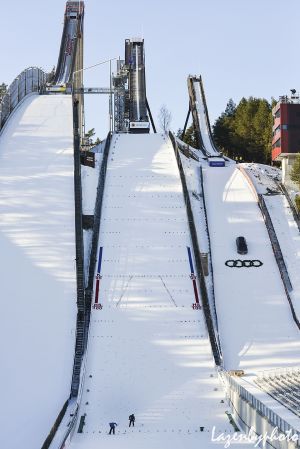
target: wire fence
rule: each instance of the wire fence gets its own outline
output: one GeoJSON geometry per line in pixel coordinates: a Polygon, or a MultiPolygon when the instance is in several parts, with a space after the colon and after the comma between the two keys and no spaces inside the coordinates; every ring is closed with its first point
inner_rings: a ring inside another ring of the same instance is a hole
{"type": "Polygon", "coordinates": [[[0,130],[2,129],[5,123],[12,112],[24,97],[33,92],[39,92],[45,85],[49,76],[41,69],[37,67],[30,67],[21,72],[20,74],[12,83],[8,88],[5,94],[0,101],[0,130]]]}

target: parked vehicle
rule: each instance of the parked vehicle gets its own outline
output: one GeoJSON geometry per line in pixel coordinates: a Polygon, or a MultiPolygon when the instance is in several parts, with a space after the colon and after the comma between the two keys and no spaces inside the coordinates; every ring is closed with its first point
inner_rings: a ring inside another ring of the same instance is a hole
{"type": "Polygon", "coordinates": [[[248,248],[247,243],[245,237],[241,236],[240,236],[236,238],[236,242],[237,250],[238,254],[244,255],[248,253],[248,248]]]}

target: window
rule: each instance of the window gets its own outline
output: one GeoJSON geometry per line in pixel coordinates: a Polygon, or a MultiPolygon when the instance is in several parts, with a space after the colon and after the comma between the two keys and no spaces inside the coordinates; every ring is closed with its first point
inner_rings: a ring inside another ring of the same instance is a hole
{"type": "Polygon", "coordinates": [[[280,108],[276,111],[275,116],[275,118],[280,118],[281,114],[280,113],[280,108]]]}
{"type": "Polygon", "coordinates": [[[281,139],[279,138],[272,146],[273,150],[275,148],[277,148],[281,147],[281,139]]]}
{"type": "MultiPolygon", "coordinates": [[[[279,124],[275,129],[274,131],[274,135],[278,132],[280,131],[281,127],[279,124]]],[[[287,125],[282,125],[285,126],[287,125]]]]}

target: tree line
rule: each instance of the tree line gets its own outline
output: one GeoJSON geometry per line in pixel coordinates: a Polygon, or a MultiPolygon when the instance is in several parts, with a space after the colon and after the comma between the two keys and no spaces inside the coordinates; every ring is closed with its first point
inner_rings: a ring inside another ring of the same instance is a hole
{"type": "MultiPolygon", "coordinates": [[[[272,123],[273,125],[272,112],[272,108],[275,103],[274,99],[270,104],[266,99],[260,98],[250,97],[247,99],[243,97],[237,106],[231,98],[228,102],[225,110],[216,121],[212,128],[213,138],[218,148],[227,156],[236,160],[245,162],[270,163],[271,157],[272,123]]],[[[197,139],[193,124],[187,130],[184,139],[185,142],[195,147],[198,146],[197,139]]],[[[178,130],[178,137],[182,136],[182,130],[178,130]]]]}

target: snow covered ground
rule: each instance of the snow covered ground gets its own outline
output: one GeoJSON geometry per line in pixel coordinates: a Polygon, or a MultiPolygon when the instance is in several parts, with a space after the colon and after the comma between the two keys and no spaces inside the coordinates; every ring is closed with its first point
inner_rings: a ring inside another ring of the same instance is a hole
{"type": "Polygon", "coordinates": [[[299,332],[293,320],[265,225],[254,195],[244,175],[233,164],[223,168],[203,168],[205,193],[212,249],[212,257],[214,269],[214,280],[216,303],[222,350],[226,369],[244,369],[246,373],[255,373],[259,370],[279,368],[283,366],[300,366],[300,351],[299,332]],[[258,259],[264,263],[260,268],[230,268],[225,265],[227,259],[258,259]],[[248,254],[243,256],[237,253],[235,241],[237,236],[244,236],[248,244],[248,254]]]}
{"type": "Polygon", "coordinates": [[[265,196],[264,198],[279,242],[284,259],[292,285],[293,289],[290,293],[297,317],[300,321],[300,234],[291,209],[285,195],[276,195],[274,196],[265,196]]]}
{"type": "Polygon", "coordinates": [[[281,181],[281,170],[276,167],[272,167],[264,164],[252,163],[243,163],[238,165],[245,169],[256,189],[259,194],[281,193],[277,183],[279,181],[281,181]]]}
{"type": "Polygon", "coordinates": [[[150,449],[215,447],[215,443],[211,443],[211,435],[214,425],[217,432],[233,433],[233,429],[225,413],[227,409],[223,401],[223,392],[217,378],[203,316],[202,310],[193,310],[192,305],[195,301],[187,249],[191,244],[185,207],[179,175],[171,143],[164,135],[118,135],[113,138],[109,157],[100,230],[99,248],[102,252],[100,286],[98,304],[92,311],[86,374],[79,414],[79,418],[85,415],[84,433],[78,433],[78,421],[70,448],[96,449],[100,447],[129,449],[150,449]],[[108,436],[108,422],[118,422],[116,436],[108,436]],[[128,417],[129,413],[135,413],[137,419],[135,429],[128,428],[128,417]]]}
{"type": "Polygon", "coordinates": [[[293,289],[290,294],[298,319],[300,319],[300,279],[299,275],[300,271],[300,237],[299,230],[293,216],[293,213],[286,198],[282,193],[276,181],[281,181],[281,171],[277,168],[261,164],[255,164],[241,164],[251,179],[258,193],[264,194],[264,199],[270,215],[280,246],[292,285],[293,289]]]}
{"type": "Polygon", "coordinates": [[[2,342],[0,351],[1,365],[0,376],[2,412],[1,417],[0,447],[5,449],[40,448],[69,395],[74,355],[76,315],[76,291],[74,215],[72,98],[64,95],[44,96],[35,95],[26,98],[9,119],[0,137],[0,231],[2,262],[1,267],[1,316],[0,337],[2,342]]]}

